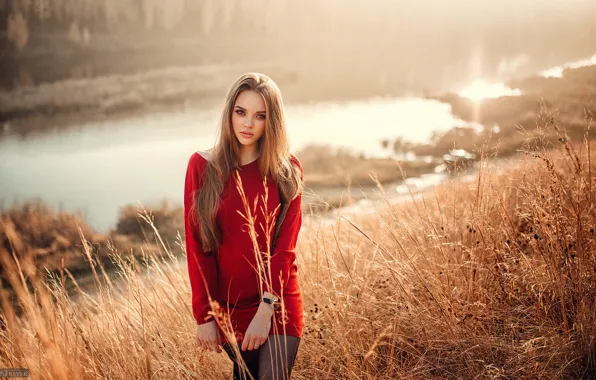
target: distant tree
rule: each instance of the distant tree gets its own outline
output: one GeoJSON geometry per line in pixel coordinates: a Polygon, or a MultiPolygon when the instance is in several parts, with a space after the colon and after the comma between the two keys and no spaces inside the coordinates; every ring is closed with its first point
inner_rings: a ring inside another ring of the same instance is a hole
{"type": "Polygon", "coordinates": [[[403,141],[401,137],[399,137],[395,139],[393,143],[393,151],[394,153],[398,153],[403,152],[402,145],[403,145],[403,141]]]}
{"type": "Polygon", "coordinates": [[[82,36],[77,22],[73,21],[71,24],[68,35],[68,39],[72,41],[73,42],[81,44],[82,40],[82,36]]]}
{"type": "Polygon", "coordinates": [[[171,30],[175,28],[182,19],[184,15],[184,13],[186,2],[185,0],[169,0],[166,2],[160,2],[160,4],[164,4],[161,14],[162,14],[162,27],[167,30],[171,30]]]}
{"type": "Polygon", "coordinates": [[[91,35],[89,29],[86,27],[85,26],[82,32],[82,43],[85,45],[89,45],[91,39],[91,35]]]}
{"type": "Polygon", "coordinates": [[[382,139],[381,141],[381,145],[384,150],[388,149],[389,145],[389,140],[387,139],[382,139]]]}
{"type": "Polygon", "coordinates": [[[14,44],[20,51],[27,45],[29,38],[29,30],[27,25],[27,21],[21,12],[14,12],[9,15],[8,19],[7,28],[7,34],[8,40],[14,44]]]}
{"type": "Polygon", "coordinates": [[[155,1],[153,0],[142,0],[142,7],[144,23],[146,29],[151,29],[153,26],[155,22],[155,1]]]}
{"type": "Polygon", "coordinates": [[[44,20],[49,19],[52,13],[51,4],[50,5],[50,0],[33,0],[31,6],[32,4],[32,12],[35,16],[36,18],[40,20],[44,20]]]}
{"type": "Polygon", "coordinates": [[[399,137],[394,140],[392,148],[394,153],[405,153],[411,151],[414,145],[410,142],[406,141],[401,137],[399,137]]]}
{"type": "Polygon", "coordinates": [[[464,149],[469,151],[473,150],[475,144],[478,144],[480,137],[474,128],[465,126],[457,126],[439,134],[437,139],[433,143],[434,147],[445,152],[453,148],[460,149],[464,149]]]}

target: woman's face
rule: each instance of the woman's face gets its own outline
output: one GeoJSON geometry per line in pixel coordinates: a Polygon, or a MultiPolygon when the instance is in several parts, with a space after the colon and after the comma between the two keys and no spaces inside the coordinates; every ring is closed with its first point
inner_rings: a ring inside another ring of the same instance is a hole
{"type": "Polygon", "coordinates": [[[245,90],[240,93],[237,98],[232,113],[232,124],[234,133],[242,145],[247,146],[256,144],[264,133],[266,124],[266,108],[264,100],[260,94],[249,90],[245,90]]]}

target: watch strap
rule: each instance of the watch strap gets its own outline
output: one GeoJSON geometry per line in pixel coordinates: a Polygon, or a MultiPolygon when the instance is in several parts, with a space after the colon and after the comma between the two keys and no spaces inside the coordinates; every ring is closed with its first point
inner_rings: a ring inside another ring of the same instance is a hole
{"type": "Polygon", "coordinates": [[[280,305],[278,300],[274,300],[270,298],[266,297],[262,297],[263,302],[264,302],[271,305],[272,306],[274,310],[278,310],[280,305]]]}

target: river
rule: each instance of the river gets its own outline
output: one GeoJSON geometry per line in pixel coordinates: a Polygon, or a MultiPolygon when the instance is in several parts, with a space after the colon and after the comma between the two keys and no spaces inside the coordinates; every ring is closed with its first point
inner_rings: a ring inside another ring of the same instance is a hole
{"type": "MultiPolygon", "coordinates": [[[[215,139],[220,110],[214,109],[199,110],[190,109],[184,111],[139,116],[124,119],[85,123],[73,128],[53,130],[24,137],[11,133],[6,126],[0,142],[0,197],[5,207],[34,198],[42,199],[46,204],[68,212],[80,211],[88,224],[99,231],[105,232],[115,224],[121,206],[140,203],[148,207],[165,199],[174,204],[182,203],[184,177],[187,161],[192,152],[212,147],[215,139]]],[[[340,103],[332,102],[286,106],[287,120],[291,149],[294,153],[306,145],[323,143],[338,147],[347,147],[368,157],[383,156],[388,154],[381,149],[380,141],[385,138],[403,137],[406,141],[426,142],[433,132],[466,123],[453,117],[449,105],[417,97],[397,98],[378,98],[340,103]]],[[[476,82],[472,88],[474,97],[481,97],[479,86],[476,82]]],[[[491,92],[488,96],[494,96],[494,86],[486,86],[491,92]]],[[[427,183],[437,183],[437,178],[431,177],[427,183]]],[[[504,93],[510,94],[511,90],[502,86],[504,93]]],[[[470,93],[470,89],[463,89],[462,94],[470,93]]]]}

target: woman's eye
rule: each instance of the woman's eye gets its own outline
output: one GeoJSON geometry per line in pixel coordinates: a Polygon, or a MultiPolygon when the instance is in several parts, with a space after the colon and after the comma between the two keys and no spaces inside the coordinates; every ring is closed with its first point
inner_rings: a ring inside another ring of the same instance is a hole
{"type": "Polygon", "coordinates": [[[260,120],[265,120],[266,116],[261,114],[257,116],[260,120]]]}
{"type": "Polygon", "coordinates": [[[243,111],[238,109],[237,111],[236,109],[236,113],[239,115],[244,115],[244,112],[243,111]]]}

